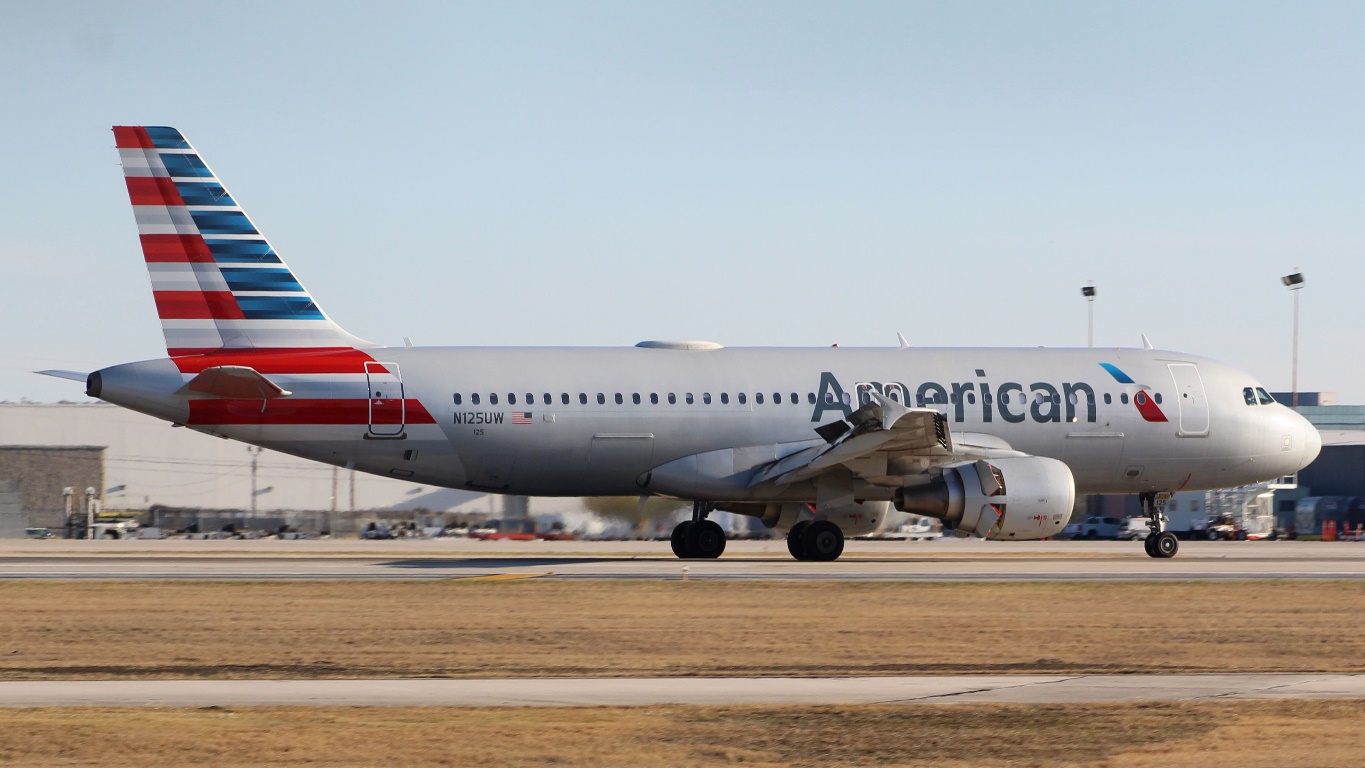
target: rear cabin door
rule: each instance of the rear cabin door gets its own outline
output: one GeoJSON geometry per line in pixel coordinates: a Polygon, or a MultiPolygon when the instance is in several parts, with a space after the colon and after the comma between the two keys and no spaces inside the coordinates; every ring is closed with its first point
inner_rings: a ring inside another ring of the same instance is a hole
{"type": "Polygon", "coordinates": [[[1201,377],[1195,364],[1170,364],[1169,368],[1175,384],[1178,408],[1178,435],[1184,437],[1202,437],[1208,435],[1210,427],[1210,414],[1201,377]]]}
{"type": "Polygon", "coordinates": [[[405,406],[404,391],[398,365],[394,363],[365,362],[365,370],[368,386],[368,406],[369,434],[376,437],[397,437],[403,435],[405,424],[405,406]]]}

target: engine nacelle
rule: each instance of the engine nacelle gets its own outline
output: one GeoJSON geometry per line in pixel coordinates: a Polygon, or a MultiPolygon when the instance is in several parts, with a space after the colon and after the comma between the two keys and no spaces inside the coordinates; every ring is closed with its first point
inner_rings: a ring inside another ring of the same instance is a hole
{"type": "Polygon", "coordinates": [[[937,518],[944,522],[944,527],[959,535],[975,535],[982,538],[1019,540],[1038,539],[1060,534],[1070,516],[1075,500],[1074,479],[1068,466],[1061,461],[1043,457],[1018,457],[943,466],[942,475],[923,485],[902,487],[895,492],[893,505],[900,511],[937,518]]]}
{"type": "MultiPolygon", "coordinates": [[[[838,526],[845,536],[852,537],[868,535],[875,532],[880,528],[887,517],[889,502],[881,501],[867,501],[830,508],[817,514],[805,503],[769,503],[760,519],[765,526],[785,532],[802,520],[827,520],[838,526]]],[[[721,509],[728,509],[722,504],[721,509]]]]}

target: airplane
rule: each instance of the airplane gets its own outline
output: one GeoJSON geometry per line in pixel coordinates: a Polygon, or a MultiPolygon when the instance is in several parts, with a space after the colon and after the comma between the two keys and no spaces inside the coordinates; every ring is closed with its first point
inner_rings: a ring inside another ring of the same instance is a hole
{"type": "Polygon", "coordinates": [[[647,341],[625,348],[392,347],[368,342],[345,331],[324,312],[190,143],[172,127],[116,126],[113,130],[165,339],[167,357],[81,372],[41,372],[83,381],[90,396],[199,431],[343,467],[425,484],[495,493],[546,496],[664,496],[692,502],[692,515],[672,530],[671,549],[680,558],[716,558],[725,551],[725,531],[709,516],[715,509],[754,517],[785,535],[789,553],[798,560],[829,561],[840,557],[846,537],[873,533],[893,509],[938,518],[953,535],[1000,540],[1039,539],[1058,535],[1069,520],[1077,494],[1139,494],[1150,528],[1143,547],[1155,559],[1175,556],[1178,539],[1162,529],[1163,509],[1172,492],[1247,485],[1295,473],[1318,456],[1322,440],[1307,419],[1277,403],[1251,375],[1203,357],[1155,348],[1144,338],[1143,348],[1014,349],[913,347],[901,334],[896,348],[733,348],[702,341],[647,341]]]}

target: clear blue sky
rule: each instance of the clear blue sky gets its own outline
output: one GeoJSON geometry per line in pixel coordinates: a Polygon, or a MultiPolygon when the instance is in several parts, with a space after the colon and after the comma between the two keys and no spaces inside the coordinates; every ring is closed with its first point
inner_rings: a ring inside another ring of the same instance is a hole
{"type": "Polygon", "coordinates": [[[27,373],[48,366],[84,370],[164,353],[109,125],[170,124],[183,130],[331,316],[356,335],[390,344],[627,345],[646,338],[704,338],[732,345],[894,345],[896,330],[921,345],[1083,346],[1087,310],[1078,288],[1095,280],[1097,344],[1137,346],[1144,331],[1160,346],[1208,355],[1247,369],[1275,390],[1289,388],[1291,299],[1277,279],[1298,265],[1305,273],[1300,389],[1338,391],[1346,402],[1365,403],[1365,44],[1365,3],[743,3],[148,3],[7,3],[0,7],[0,147],[0,400],[80,398],[79,385],[27,373]]]}

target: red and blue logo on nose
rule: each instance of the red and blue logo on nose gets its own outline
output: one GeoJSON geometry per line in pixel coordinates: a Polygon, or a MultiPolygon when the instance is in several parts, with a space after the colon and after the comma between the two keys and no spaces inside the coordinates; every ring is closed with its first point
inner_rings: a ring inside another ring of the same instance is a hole
{"type": "MultiPolygon", "coordinates": [[[[1148,391],[1146,385],[1138,385],[1141,389],[1133,396],[1132,401],[1142,417],[1149,422],[1167,422],[1168,419],[1148,391]]],[[[1100,363],[1101,367],[1109,373],[1121,384],[1135,384],[1133,379],[1116,366],[1110,363],[1100,363]]]]}

